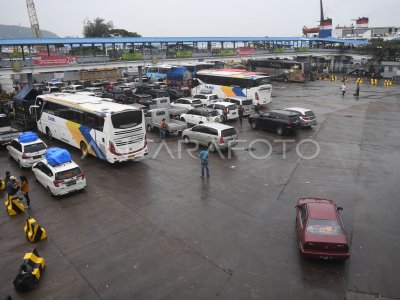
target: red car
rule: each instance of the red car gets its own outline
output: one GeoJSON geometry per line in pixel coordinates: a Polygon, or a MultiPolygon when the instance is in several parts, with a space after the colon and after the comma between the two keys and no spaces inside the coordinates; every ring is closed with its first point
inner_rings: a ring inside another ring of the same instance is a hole
{"type": "Polygon", "coordinates": [[[296,222],[299,239],[299,249],[303,256],[328,260],[335,259],[345,260],[350,257],[348,240],[345,233],[343,224],[339,212],[344,208],[337,207],[334,201],[326,199],[316,198],[300,198],[297,203],[296,208],[296,222]]]}

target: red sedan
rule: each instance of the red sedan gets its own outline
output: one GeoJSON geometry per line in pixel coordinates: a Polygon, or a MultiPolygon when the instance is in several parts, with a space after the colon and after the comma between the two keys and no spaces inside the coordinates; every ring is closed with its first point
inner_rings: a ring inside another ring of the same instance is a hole
{"type": "Polygon", "coordinates": [[[326,199],[316,198],[300,198],[297,203],[296,208],[296,222],[299,239],[299,248],[303,256],[324,259],[338,259],[345,260],[350,257],[348,240],[345,233],[343,224],[339,212],[344,208],[337,207],[334,201],[326,199]]]}

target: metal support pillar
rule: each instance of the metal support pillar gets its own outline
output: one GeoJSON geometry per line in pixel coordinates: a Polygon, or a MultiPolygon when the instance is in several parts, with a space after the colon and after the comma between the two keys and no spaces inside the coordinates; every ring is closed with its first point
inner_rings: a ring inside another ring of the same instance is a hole
{"type": "Polygon", "coordinates": [[[28,85],[29,87],[33,87],[33,73],[27,73],[28,85]]]}
{"type": "Polygon", "coordinates": [[[142,85],[143,83],[143,73],[142,66],[138,66],[139,83],[139,85],[142,85]]]}

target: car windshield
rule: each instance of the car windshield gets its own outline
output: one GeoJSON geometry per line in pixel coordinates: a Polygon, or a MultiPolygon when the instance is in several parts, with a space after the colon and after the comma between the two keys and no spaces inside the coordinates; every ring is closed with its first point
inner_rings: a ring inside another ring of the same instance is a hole
{"type": "Polygon", "coordinates": [[[46,145],[42,142],[41,142],[39,143],[38,143],[27,145],[24,146],[24,152],[27,153],[31,153],[41,151],[46,149],[46,145]]]}
{"type": "Polygon", "coordinates": [[[79,167],[75,167],[75,168],[63,171],[57,172],[55,175],[55,179],[58,180],[64,180],[72,178],[82,173],[80,168],[79,167]]]}
{"type": "Polygon", "coordinates": [[[227,128],[229,129],[222,130],[221,133],[222,137],[226,137],[236,135],[237,133],[235,129],[236,128],[227,128]]]}
{"type": "Polygon", "coordinates": [[[333,236],[342,235],[343,233],[342,229],[337,220],[331,219],[309,219],[306,229],[308,233],[319,235],[324,235],[333,236]]]}
{"type": "Polygon", "coordinates": [[[134,127],[140,125],[142,122],[142,111],[140,110],[134,110],[130,111],[127,111],[119,113],[112,115],[111,119],[112,121],[113,127],[116,129],[124,129],[134,127]]]}

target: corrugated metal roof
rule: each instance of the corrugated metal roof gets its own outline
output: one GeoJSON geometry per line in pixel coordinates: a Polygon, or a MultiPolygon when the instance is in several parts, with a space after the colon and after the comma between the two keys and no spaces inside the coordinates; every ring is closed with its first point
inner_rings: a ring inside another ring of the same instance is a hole
{"type": "Polygon", "coordinates": [[[343,40],[330,37],[328,38],[316,38],[294,37],[141,37],[137,38],[30,38],[8,39],[0,39],[0,45],[4,46],[15,45],[45,45],[64,44],[66,45],[71,44],[75,45],[105,44],[110,44],[114,43],[118,44],[129,43],[182,43],[205,42],[263,42],[261,41],[270,42],[289,42],[306,41],[342,43],[353,44],[367,44],[369,41],[353,40],[343,40]]]}

